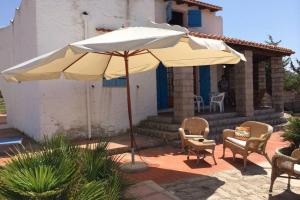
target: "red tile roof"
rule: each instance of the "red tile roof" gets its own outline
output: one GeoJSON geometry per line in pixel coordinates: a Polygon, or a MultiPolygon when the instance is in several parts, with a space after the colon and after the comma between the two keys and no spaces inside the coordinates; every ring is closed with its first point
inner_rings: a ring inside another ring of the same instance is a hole
{"type": "MultiPolygon", "coordinates": [[[[243,40],[235,38],[232,38],[220,35],[210,34],[203,33],[199,32],[190,32],[190,35],[197,37],[204,38],[219,40],[221,40],[230,45],[230,44],[235,45],[255,48],[279,53],[283,55],[290,55],[295,53],[293,50],[286,48],[261,43],[250,41],[243,40]]],[[[96,28],[97,31],[102,32],[109,32],[113,30],[102,28],[96,28]]]]}
{"type": "Polygon", "coordinates": [[[189,5],[187,6],[196,6],[200,8],[198,9],[208,9],[213,12],[220,11],[223,9],[222,7],[206,3],[202,2],[203,1],[193,0],[173,0],[175,1],[179,4],[181,3],[185,3],[189,5]]]}
{"type": "Polygon", "coordinates": [[[228,44],[232,44],[236,45],[252,47],[266,50],[273,51],[284,54],[285,55],[290,55],[295,53],[294,51],[290,49],[272,45],[250,41],[243,40],[235,38],[232,38],[220,35],[210,34],[203,33],[197,32],[190,32],[190,35],[196,36],[196,37],[212,39],[221,40],[228,44]]]}

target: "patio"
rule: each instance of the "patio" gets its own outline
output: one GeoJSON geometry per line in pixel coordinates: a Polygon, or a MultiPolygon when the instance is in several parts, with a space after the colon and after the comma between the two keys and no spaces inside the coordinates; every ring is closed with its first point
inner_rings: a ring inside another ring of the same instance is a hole
{"type": "MultiPolygon", "coordinates": [[[[271,166],[266,161],[264,157],[256,154],[249,155],[249,164],[245,172],[240,170],[243,164],[242,158],[238,157],[233,161],[231,152],[227,149],[226,155],[225,159],[221,159],[222,151],[222,143],[216,146],[215,154],[218,165],[214,165],[212,157],[208,157],[200,161],[199,165],[196,164],[196,156],[192,156],[187,160],[186,154],[181,153],[180,149],[169,146],[163,146],[160,140],[138,135],[136,140],[140,148],[138,152],[141,156],[136,156],[137,160],[142,160],[148,163],[150,167],[148,171],[141,173],[125,175],[131,183],[140,183],[144,181],[151,180],[163,187],[168,193],[182,199],[188,200],[197,199],[283,199],[281,198],[294,199],[300,199],[300,180],[292,180],[292,192],[286,191],[287,179],[283,178],[279,178],[275,183],[272,195],[269,195],[268,190],[270,183],[270,176],[271,166]]],[[[112,138],[109,148],[112,154],[117,153],[130,152],[130,141],[128,135],[124,135],[112,138]]],[[[288,145],[284,141],[283,143],[280,137],[281,132],[274,132],[268,143],[267,148],[268,156],[273,157],[276,148],[288,145]]],[[[21,134],[11,129],[7,129],[0,132],[1,137],[16,136],[21,134]]],[[[130,153],[125,153],[122,162],[126,162],[130,161],[130,153]]],[[[3,155],[0,159],[0,163],[3,164],[9,159],[3,155]]],[[[83,144],[88,141],[74,141],[75,144],[83,144]]],[[[29,145],[30,141],[27,137],[25,141],[25,145],[29,145]]],[[[141,192],[140,190],[147,190],[147,188],[139,188],[135,193],[141,192]]],[[[94,139],[89,142],[93,143],[94,139]]],[[[159,190],[162,193],[166,193],[159,190]]]]}
{"type": "MultiPolygon", "coordinates": [[[[196,157],[191,157],[189,161],[184,153],[183,155],[180,150],[169,146],[149,149],[140,151],[141,157],[137,160],[142,160],[148,163],[150,169],[146,172],[135,174],[126,175],[132,182],[139,182],[149,180],[153,180],[168,191],[181,199],[189,200],[198,199],[280,199],[284,198],[291,199],[300,199],[300,180],[292,180],[292,192],[286,191],[287,179],[283,178],[279,178],[275,183],[273,193],[269,195],[268,191],[270,184],[270,178],[271,166],[262,156],[255,154],[250,155],[249,160],[249,164],[246,171],[241,171],[243,161],[239,156],[234,162],[231,153],[227,149],[227,157],[221,160],[222,150],[222,145],[217,145],[215,152],[217,160],[217,165],[213,165],[213,159],[210,157],[205,158],[205,160],[201,160],[200,165],[196,165],[196,157]]],[[[287,144],[281,141],[280,134],[283,132],[275,132],[272,136],[267,145],[267,151],[270,157],[273,156],[276,148],[287,145],[287,144]]],[[[122,162],[126,162],[130,160],[130,155],[126,154],[122,162]]]]}

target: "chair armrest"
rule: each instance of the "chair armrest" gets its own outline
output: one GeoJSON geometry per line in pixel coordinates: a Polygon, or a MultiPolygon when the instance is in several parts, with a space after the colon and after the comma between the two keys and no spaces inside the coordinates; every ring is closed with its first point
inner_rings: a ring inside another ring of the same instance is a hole
{"type": "Polygon", "coordinates": [[[268,139],[263,138],[265,139],[261,138],[251,137],[247,140],[246,145],[247,149],[255,150],[264,151],[265,149],[266,144],[267,140],[268,139]]]}
{"type": "Polygon", "coordinates": [[[178,130],[181,140],[185,139],[185,133],[183,128],[179,128],[178,130]]]}
{"type": "Polygon", "coordinates": [[[291,172],[294,172],[294,165],[299,163],[299,160],[296,159],[288,156],[282,155],[274,155],[272,159],[272,168],[276,168],[284,170],[287,170],[291,172]]]}
{"type": "Polygon", "coordinates": [[[224,140],[228,137],[234,137],[235,134],[235,130],[229,129],[224,129],[223,132],[223,140],[224,140]]]}
{"type": "Polygon", "coordinates": [[[206,140],[208,137],[209,132],[209,128],[207,128],[209,127],[205,128],[203,135],[203,136],[206,140]]]}

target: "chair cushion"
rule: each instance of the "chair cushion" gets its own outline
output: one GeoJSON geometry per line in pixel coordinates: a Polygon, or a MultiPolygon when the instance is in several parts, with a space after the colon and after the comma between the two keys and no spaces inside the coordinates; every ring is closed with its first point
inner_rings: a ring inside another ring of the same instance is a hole
{"type": "Polygon", "coordinates": [[[245,147],[246,145],[246,141],[240,140],[235,138],[229,137],[227,137],[227,141],[228,140],[240,146],[245,147]]]}
{"type": "Polygon", "coordinates": [[[295,173],[300,175],[300,164],[295,164],[294,167],[294,171],[295,173]]]}
{"type": "Polygon", "coordinates": [[[236,127],[235,132],[235,138],[241,140],[248,140],[250,137],[250,132],[251,128],[249,127],[236,127]]]}

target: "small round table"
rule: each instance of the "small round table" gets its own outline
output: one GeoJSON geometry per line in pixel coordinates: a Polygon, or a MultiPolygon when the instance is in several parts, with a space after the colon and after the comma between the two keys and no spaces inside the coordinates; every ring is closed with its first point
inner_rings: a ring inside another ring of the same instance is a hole
{"type": "Polygon", "coordinates": [[[187,158],[189,161],[189,157],[191,154],[195,154],[197,157],[197,164],[199,164],[199,160],[201,155],[203,155],[203,160],[207,154],[213,157],[214,163],[216,165],[217,165],[214,154],[216,144],[215,141],[211,140],[205,140],[202,142],[199,141],[194,139],[189,139],[187,142],[188,149],[188,153],[187,158]],[[210,152],[206,150],[211,150],[211,152],[210,152]]]}

